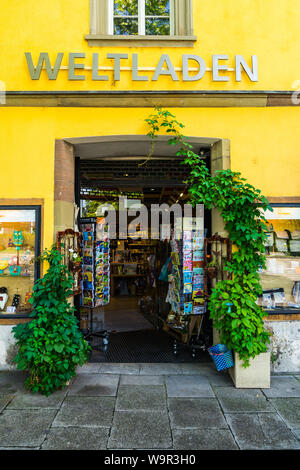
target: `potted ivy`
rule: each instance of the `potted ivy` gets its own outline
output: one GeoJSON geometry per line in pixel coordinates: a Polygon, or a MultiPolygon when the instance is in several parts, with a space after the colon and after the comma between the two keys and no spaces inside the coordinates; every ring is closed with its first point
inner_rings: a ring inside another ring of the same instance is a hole
{"type": "Polygon", "coordinates": [[[17,368],[28,372],[28,377],[25,382],[25,386],[33,392],[39,392],[48,396],[53,392],[67,385],[72,377],[76,376],[76,366],[85,364],[89,356],[90,347],[83,337],[74,314],[75,310],[67,300],[73,293],[73,279],[66,266],[62,265],[62,255],[54,247],[50,250],[45,250],[40,259],[50,265],[46,274],[34,284],[32,296],[29,301],[33,307],[33,311],[30,315],[31,321],[27,323],[18,325],[12,329],[19,349],[15,359],[17,368]]]}
{"type": "MultiPolygon", "coordinates": [[[[166,131],[170,137],[169,144],[178,148],[177,155],[182,158],[182,163],[190,167],[190,172],[187,181],[191,205],[204,204],[207,209],[215,208],[220,212],[228,235],[234,246],[234,250],[231,261],[226,263],[225,268],[232,278],[217,283],[213,289],[208,306],[214,327],[219,332],[221,341],[234,351],[235,365],[231,375],[236,387],[257,387],[268,388],[270,384],[270,355],[268,347],[270,333],[265,329],[263,319],[265,312],[256,302],[258,297],[262,294],[259,278],[259,269],[265,267],[266,220],[263,215],[263,211],[272,210],[267,199],[262,195],[260,190],[247,183],[240,173],[229,170],[219,170],[211,174],[203,159],[193,151],[193,147],[182,133],[183,124],[177,121],[174,115],[168,111],[157,107],[155,113],[150,115],[145,121],[149,127],[148,135],[152,142],[151,150],[147,158],[151,158],[158,133],[161,129],[166,131]],[[228,312],[228,303],[233,306],[228,312]]],[[[208,274],[213,276],[213,267],[208,267],[208,274]]]]}

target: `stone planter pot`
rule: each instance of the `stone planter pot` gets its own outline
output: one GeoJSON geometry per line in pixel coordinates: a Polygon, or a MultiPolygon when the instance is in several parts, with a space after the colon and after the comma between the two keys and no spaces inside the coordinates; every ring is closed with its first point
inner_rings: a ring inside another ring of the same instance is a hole
{"type": "Polygon", "coordinates": [[[261,354],[250,360],[250,366],[246,368],[242,367],[243,361],[240,360],[237,353],[234,353],[234,367],[229,369],[229,373],[231,377],[236,388],[270,388],[271,363],[270,352],[261,353],[261,354]]]}

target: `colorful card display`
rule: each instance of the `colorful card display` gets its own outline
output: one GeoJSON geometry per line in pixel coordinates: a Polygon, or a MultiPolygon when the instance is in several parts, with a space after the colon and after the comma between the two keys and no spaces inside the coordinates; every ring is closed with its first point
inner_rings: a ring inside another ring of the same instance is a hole
{"type": "Polygon", "coordinates": [[[193,252],[193,261],[197,262],[204,261],[204,252],[202,250],[198,250],[193,252]]]}
{"type": "Polygon", "coordinates": [[[171,251],[172,267],[172,274],[169,278],[169,288],[166,300],[171,304],[171,308],[173,313],[184,316],[195,315],[200,315],[204,313],[206,308],[205,297],[204,255],[204,230],[198,229],[199,225],[193,223],[184,225],[183,238],[180,251],[175,250],[175,246],[174,241],[170,241],[172,252],[171,251]],[[195,228],[197,225],[197,231],[195,228]]]}
{"type": "Polygon", "coordinates": [[[191,283],[193,282],[193,272],[191,271],[185,271],[183,274],[183,280],[184,284],[191,283]]]}
{"type": "Polygon", "coordinates": [[[187,315],[191,315],[193,312],[193,302],[185,302],[184,305],[184,314],[187,315]]]}
{"type": "Polygon", "coordinates": [[[192,261],[184,260],[183,265],[183,270],[186,271],[192,271],[193,269],[193,265],[192,261]]]}
{"type": "Polygon", "coordinates": [[[85,223],[81,224],[81,230],[83,235],[82,250],[83,254],[82,269],[83,273],[82,282],[82,297],[81,301],[83,306],[87,306],[94,307],[106,305],[110,299],[110,251],[109,230],[108,226],[103,224],[100,219],[88,219],[94,222],[85,223]]]}

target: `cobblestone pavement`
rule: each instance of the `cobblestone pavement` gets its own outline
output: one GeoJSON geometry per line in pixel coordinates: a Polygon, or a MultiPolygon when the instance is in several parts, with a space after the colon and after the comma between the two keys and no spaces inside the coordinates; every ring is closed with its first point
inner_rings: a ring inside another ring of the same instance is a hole
{"type": "Polygon", "coordinates": [[[230,449],[300,449],[300,375],[272,376],[271,389],[235,389],[226,373],[217,373],[211,364],[188,364],[88,364],[78,369],[78,374],[69,387],[48,397],[30,393],[24,389],[24,374],[20,372],[0,372],[0,450],[23,449],[91,449],[128,450],[139,449],[148,450],[157,449],[190,450],[213,449],[219,450],[230,449]]]}

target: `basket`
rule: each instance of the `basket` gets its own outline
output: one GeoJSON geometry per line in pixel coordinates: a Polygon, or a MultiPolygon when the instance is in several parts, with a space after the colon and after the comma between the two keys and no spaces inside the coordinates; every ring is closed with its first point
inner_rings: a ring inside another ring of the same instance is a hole
{"type": "Polygon", "coordinates": [[[220,371],[234,366],[232,352],[228,349],[226,345],[222,344],[218,344],[208,348],[208,350],[210,355],[212,359],[215,364],[218,371],[220,371]]]}

